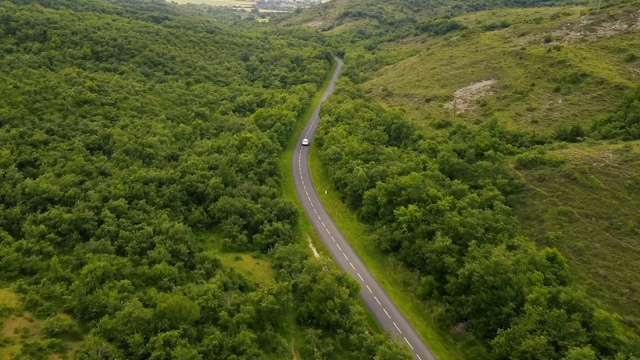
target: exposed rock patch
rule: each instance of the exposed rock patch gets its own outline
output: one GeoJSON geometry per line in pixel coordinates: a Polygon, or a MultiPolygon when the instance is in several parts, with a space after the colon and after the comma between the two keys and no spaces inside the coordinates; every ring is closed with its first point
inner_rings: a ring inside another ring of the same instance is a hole
{"type": "Polygon", "coordinates": [[[481,81],[459,89],[454,94],[454,100],[445,104],[445,108],[451,109],[455,108],[456,112],[465,112],[473,110],[477,101],[481,98],[493,94],[492,86],[496,81],[494,78],[489,80],[481,81]]]}

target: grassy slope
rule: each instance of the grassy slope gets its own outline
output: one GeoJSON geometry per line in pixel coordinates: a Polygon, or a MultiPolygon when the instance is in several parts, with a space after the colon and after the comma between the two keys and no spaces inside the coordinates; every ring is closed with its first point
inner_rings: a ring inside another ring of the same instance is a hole
{"type": "Polygon", "coordinates": [[[594,32],[593,27],[576,25],[582,20],[602,24],[611,23],[609,12],[626,23],[639,24],[633,17],[639,7],[635,5],[618,10],[614,8],[592,16],[580,16],[585,8],[549,8],[490,11],[462,16],[457,19],[471,28],[471,33],[434,37],[420,36],[386,46],[382,53],[394,53],[400,48],[412,47],[420,50],[419,54],[381,70],[365,87],[390,105],[399,106],[407,110],[410,116],[420,123],[452,116],[452,111],[442,106],[452,100],[456,90],[476,82],[492,79],[497,81],[492,90],[493,94],[483,98],[475,114],[457,114],[464,120],[470,121],[494,116],[503,123],[513,127],[542,131],[553,129],[559,124],[589,123],[614,106],[624,89],[640,81],[638,62],[624,62],[628,53],[640,53],[640,41],[638,30],[620,33],[612,38],[605,38],[603,29],[601,38],[588,42],[580,41],[567,43],[567,33],[594,32]],[[485,32],[479,29],[485,24],[502,20],[512,23],[510,28],[497,31],[485,32]],[[543,38],[548,34],[553,38],[552,44],[543,44],[543,38]],[[568,81],[573,75],[585,73],[583,78],[568,81]],[[562,31],[567,24],[572,24],[567,32],[562,31]]]}
{"type": "MultiPolygon", "coordinates": [[[[419,54],[381,70],[364,87],[390,107],[399,107],[430,133],[437,132],[428,125],[434,120],[452,117],[452,111],[443,106],[454,98],[454,91],[478,81],[496,79],[490,95],[478,101],[474,111],[457,115],[457,120],[470,124],[477,124],[494,117],[507,127],[539,132],[552,132],[560,125],[580,124],[585,128],[614,109],[624,91],[640,83],[640,61],[625,61],[629,53],[640,57],[640,20],[636,17],[640,10],[640,3],[634,2],[589,14],[585,8],[550,8],[489,11],[466,15],[456,18],[471,28],[470,34],[409,38],[388,46],[381,53],[391,54],[399,50],[418,49],[419,54]],[[481,25],[500,20],[511,22],[511,28],[490,32],[480,31],[481,25]],[[634,27],[621,32],[610,32],[605,29],[625,23],[634,27]],[[572,74],[587,74],[573,84],[569,80],[572,74]],[[542,41],[548,33],[553,41],[549,45],[542,41]],[[570,37],[581,33],[575,40],[570,37]]],[[[629,319],[640,316],[638,285],[640,277],[636,270],[640,262],[640,220],[637,208],[640,190],[637,186],[639,167],[638,144],[629,145],[589,142],[550,152],[566,162],[557,169],[541,169],[518,171],[530,188],[521,198],[516,210],[524,232],[543,246],[557,246],[569,260],[576,277],[586,286],[591,294],[604,301],[607,306],[629,319]],[[549,243],[549,232],[553,232],[558,239],[549,243]]]]}
{"type": "Polygon", "coordinates": [[[564,159],[565,163],[557,168],[541,168],[519,171],[522,178],[528,185],[528,189],[521,197],[516,211],[523,224],[525,234],[539,243],[556,247],[568,258],[577,277],[588,286],[590,293],[599,298],[630,321],[631,317],[640,318],[640,274],[637,270],[640,266],[640,213],[637,208],[640,201],[640,142],[606,144],[575,144],[563,149],[548,152],[552,156],[564,159]]]}

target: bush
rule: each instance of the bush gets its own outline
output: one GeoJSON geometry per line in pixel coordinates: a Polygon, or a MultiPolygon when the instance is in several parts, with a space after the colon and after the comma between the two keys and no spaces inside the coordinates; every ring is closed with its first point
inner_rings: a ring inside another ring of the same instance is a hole
{"type": "Polygon", "coordinates": [[[450,127],[452,125],[452,121],[448,119],[437,119],[439,120],[435,120],[431,125],[436,129],[442,129],[450,127]]]}
{"type": "Polygon", "coordinates": [[[508,22],[503,20],[499,22],[493,22],[483,25],[482,28],[485,31],[493,31],[508,28],[512,25],[508,22]]]}
{"type": "Polygon", "coordinates": [[[638,58],[638,56],[634,53],[627,53],[624,58],[624,61],[629,63],[632,62],[636,61],[638,58]]]}
{"type": "Polygon", "coordinates": [[[433,35],[441,35],[459,30],[466,29],[466,26],[459,22],[455,20],[445,19],[441,19],[437,20],[429,20],[419,23],[416,28],[419,33],[427,33],[433,35]]]}
{"type": "Polygon", "coordinates": [[[49,337],[54,338],[77,338],[81,333],[79,328],[76,322],[67,315],[63,314],[58,314],[45,320],[43,324],[43,330],[45,334],[49,337]]]}
{"type": "Polygon", "coordinates": [[[581,142],[584,137],[585,137],[585,133],[581,125],[577,124],[568,128],[563,126],[557,129],[555,133],[554,138],[559,141],[564,141],[574,143],[581,142]]]}
{"type": "Polygon", "coordinates": [[[559,166],[562,162],[562,160],[553,158],[545,154],[528,152],[523,154],[516,156],[516,167],[523,169],[529,169],[542,166],[559,166]]]}

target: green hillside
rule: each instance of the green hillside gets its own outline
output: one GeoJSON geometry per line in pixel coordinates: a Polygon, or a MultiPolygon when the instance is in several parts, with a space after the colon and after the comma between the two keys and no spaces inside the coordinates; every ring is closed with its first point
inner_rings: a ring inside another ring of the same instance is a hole
{"type": "Polygon", "coordinates": [[[235,13],[196,6],[180,7],[160,1],[18,0],[0,2],[0,264],[0,359],[285,359],[289,358],[410,359],[407,351],[371,326],[358,297],[359,285],[325,259],[312,258],[298,223],[300,214],[293,203],[280,197],[282,180],[281,154],[331,69],[332,56],[319,36],[304,30],[289,31],[241,22],[235,13]]]}
{"type": "MultiPolygon", "coordinates": [[[[610,307],[630,319],[640,316],[640,307],[637,302],[640,279],[632,269],[637,262],[638,234],[612,231],[621,223],[638,224],[634,209],[635,190],[626,184],[639,172],[632,162],[623,162],[616,167],[622,172],[619,177],[600,174],[603,186],[598,193],[579,191],[580,183],[563,181],[557,172],[567,167],[574,171],[590,158],[588,149],[596,147],[603,153],[613,153],[620,145],[598,140],[604,136],[595,124],[616,112],[626,94],[640,84],[640,36],[639,4],[626,4],[591,13],[587,8],[559,8],[519,9],[483,12],[464,15],[454,19],[468,28],[442,36],[418,36],[387,45],[380,53],[415,52],[413,56],[380,70],[362,85],[366,91],[390,106],[401,108],[428,133],[438,132],[437,128],[459,125],[477,127],[494,120],[509,131],[519,134],[532,145],[541,145],[540,151],[549,151],[549,156],[565,163],[559,167],[533,170],[515,168],[531,186],[533,172],[538,179],[549,175],[543,182],[552,188],[548,194],[558,206],[565,206],[596,222],[601,231],[594,231],[593,227],[570,220],[564,224],[572,226],[565,246],[558,245],[575,265],[576,274],[588,284],[591,292],[609,303],[610,307]],[[580,257],[577,243],[612,247],[609,261],[592,262],[599,252],[595,248],[580,257]],[[592,138],[586,144],[572,146],[573,151],[555,150],[554,140],[583,141],[570,134],[572,129],[578,137],[592,138]],[[509,24],[506,28],[491,31],[486,28],[493,23],[509,24]],[[609,212],[609,198],[619,198],[621,203],[609,212]],[[614,261],[635,254],[636,261],[614,261]],[[619,271],[612,271],[611,267],[624,264],[619,271]],[[579,194],[593,196],[601,200],[590,199],[579,194]],[[629,246],[618,246],[620,241],[629,246]]],[[[551,210],[540,204],[533,206],[542,195],[532,190],[525,192],[522,199],[513,203],[518,212],[525,233],[536,240],[546,238],[546,231],[560,231],[557,225],[551,230],[540,227],[541,215],[551,210]]]]}
{"type": "MultiPolygon", "coordinates": [[[[404,294],[396,298],[414,319],[428,314],[433,322],[465,344],[470,358],[545,359],[633,358],[640,355],[639,288],[640,239],[638,209],[638,141],[640,137],[640,3],[632,0],[615,4],[548,4],[544,7],[513,7],[476,11],[470,8],[434,16],[431,8],[411,14],[404,23],[398,21],[403,15],[391,3],[367,2],[381,17],[344,15],[350,7],[364,2],[340,2],[280,23],[284,26],[296,23],[319,28],[346,60],[345,77],[332,101],[327,104],[316,144],[323,169],[316,172],[316,179],[327,180],[351,214],[346,226],[357,217],[367,230],[353,224],[351,231],[374,268],[382,264],[403,264],[398,273],[414,275],[410,282],[405,275],[383,273],[383,282],[401,282],[404,294]],[[601,343],[598,327],[606,323],[611,338],[601,343]],[[422,298],[424,310],[411,304],[422,298]],[[466,336],[473,333],[477,343],[466,336]]],[[[331,216],[346,217],[344,207],[331,216]]]]}

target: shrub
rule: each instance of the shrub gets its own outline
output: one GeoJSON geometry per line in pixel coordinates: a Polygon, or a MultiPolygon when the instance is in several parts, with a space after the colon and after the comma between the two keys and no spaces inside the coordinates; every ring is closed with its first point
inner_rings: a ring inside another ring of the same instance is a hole
{"type": "Polygon", "coordinates": [[[499,22],[493,22],[483,25],[482,28],[485,31],[493,31],[508,28],[512,25],[508,22],[503,20],[499,22]]]}
{"type": "Polygon", "coordinates": [[[442,129],[450,127],[452,125],[452,121],[448,119],[438,119],[433,122],[432,125],[435,129],[442,129]]]}
{"type": "Polygon", "coordinates": [[[564,141],[574,143],[581,142],[585,135],[583,128],[579,124],[575,124],[569,128],[563,126],[557,129],[555,133],[554,138],[559,141],[564,141]]]}
{"type": "Polygon", "coordinates": [[[529,169],[542,166],[557,166],[561,164],[563,160],[553,158],[548,155],[540,153],[527,152],[523,154],[516,156],[516,167],[523,169],[529,169]]]}
{"type": "Polygon", "coordinates": [[[634,53],[627,53],[624,58],[624,61],[629,63],[632,62],[636,61],[638,58],[638,56],[634,53]]]}
{"type": "Polygon", "coordinates": [[[56,338],[77,338],[80,334],[80,330],[76,322],[68,316],[63,314],[57,314],[45,320],[43,326],[43,330],[45,334],[49,337],[56,338]]]}
{"type": "Polygon", "coordinates": [[[439,19],[437,20],[429,20],[421,22],[417,25],[417,29],[419,33],[427,33],[433,35],[441,35],[459,30],[466,29],[466,26],[459,22],[455,20],[447,19],[439,19]]]}

